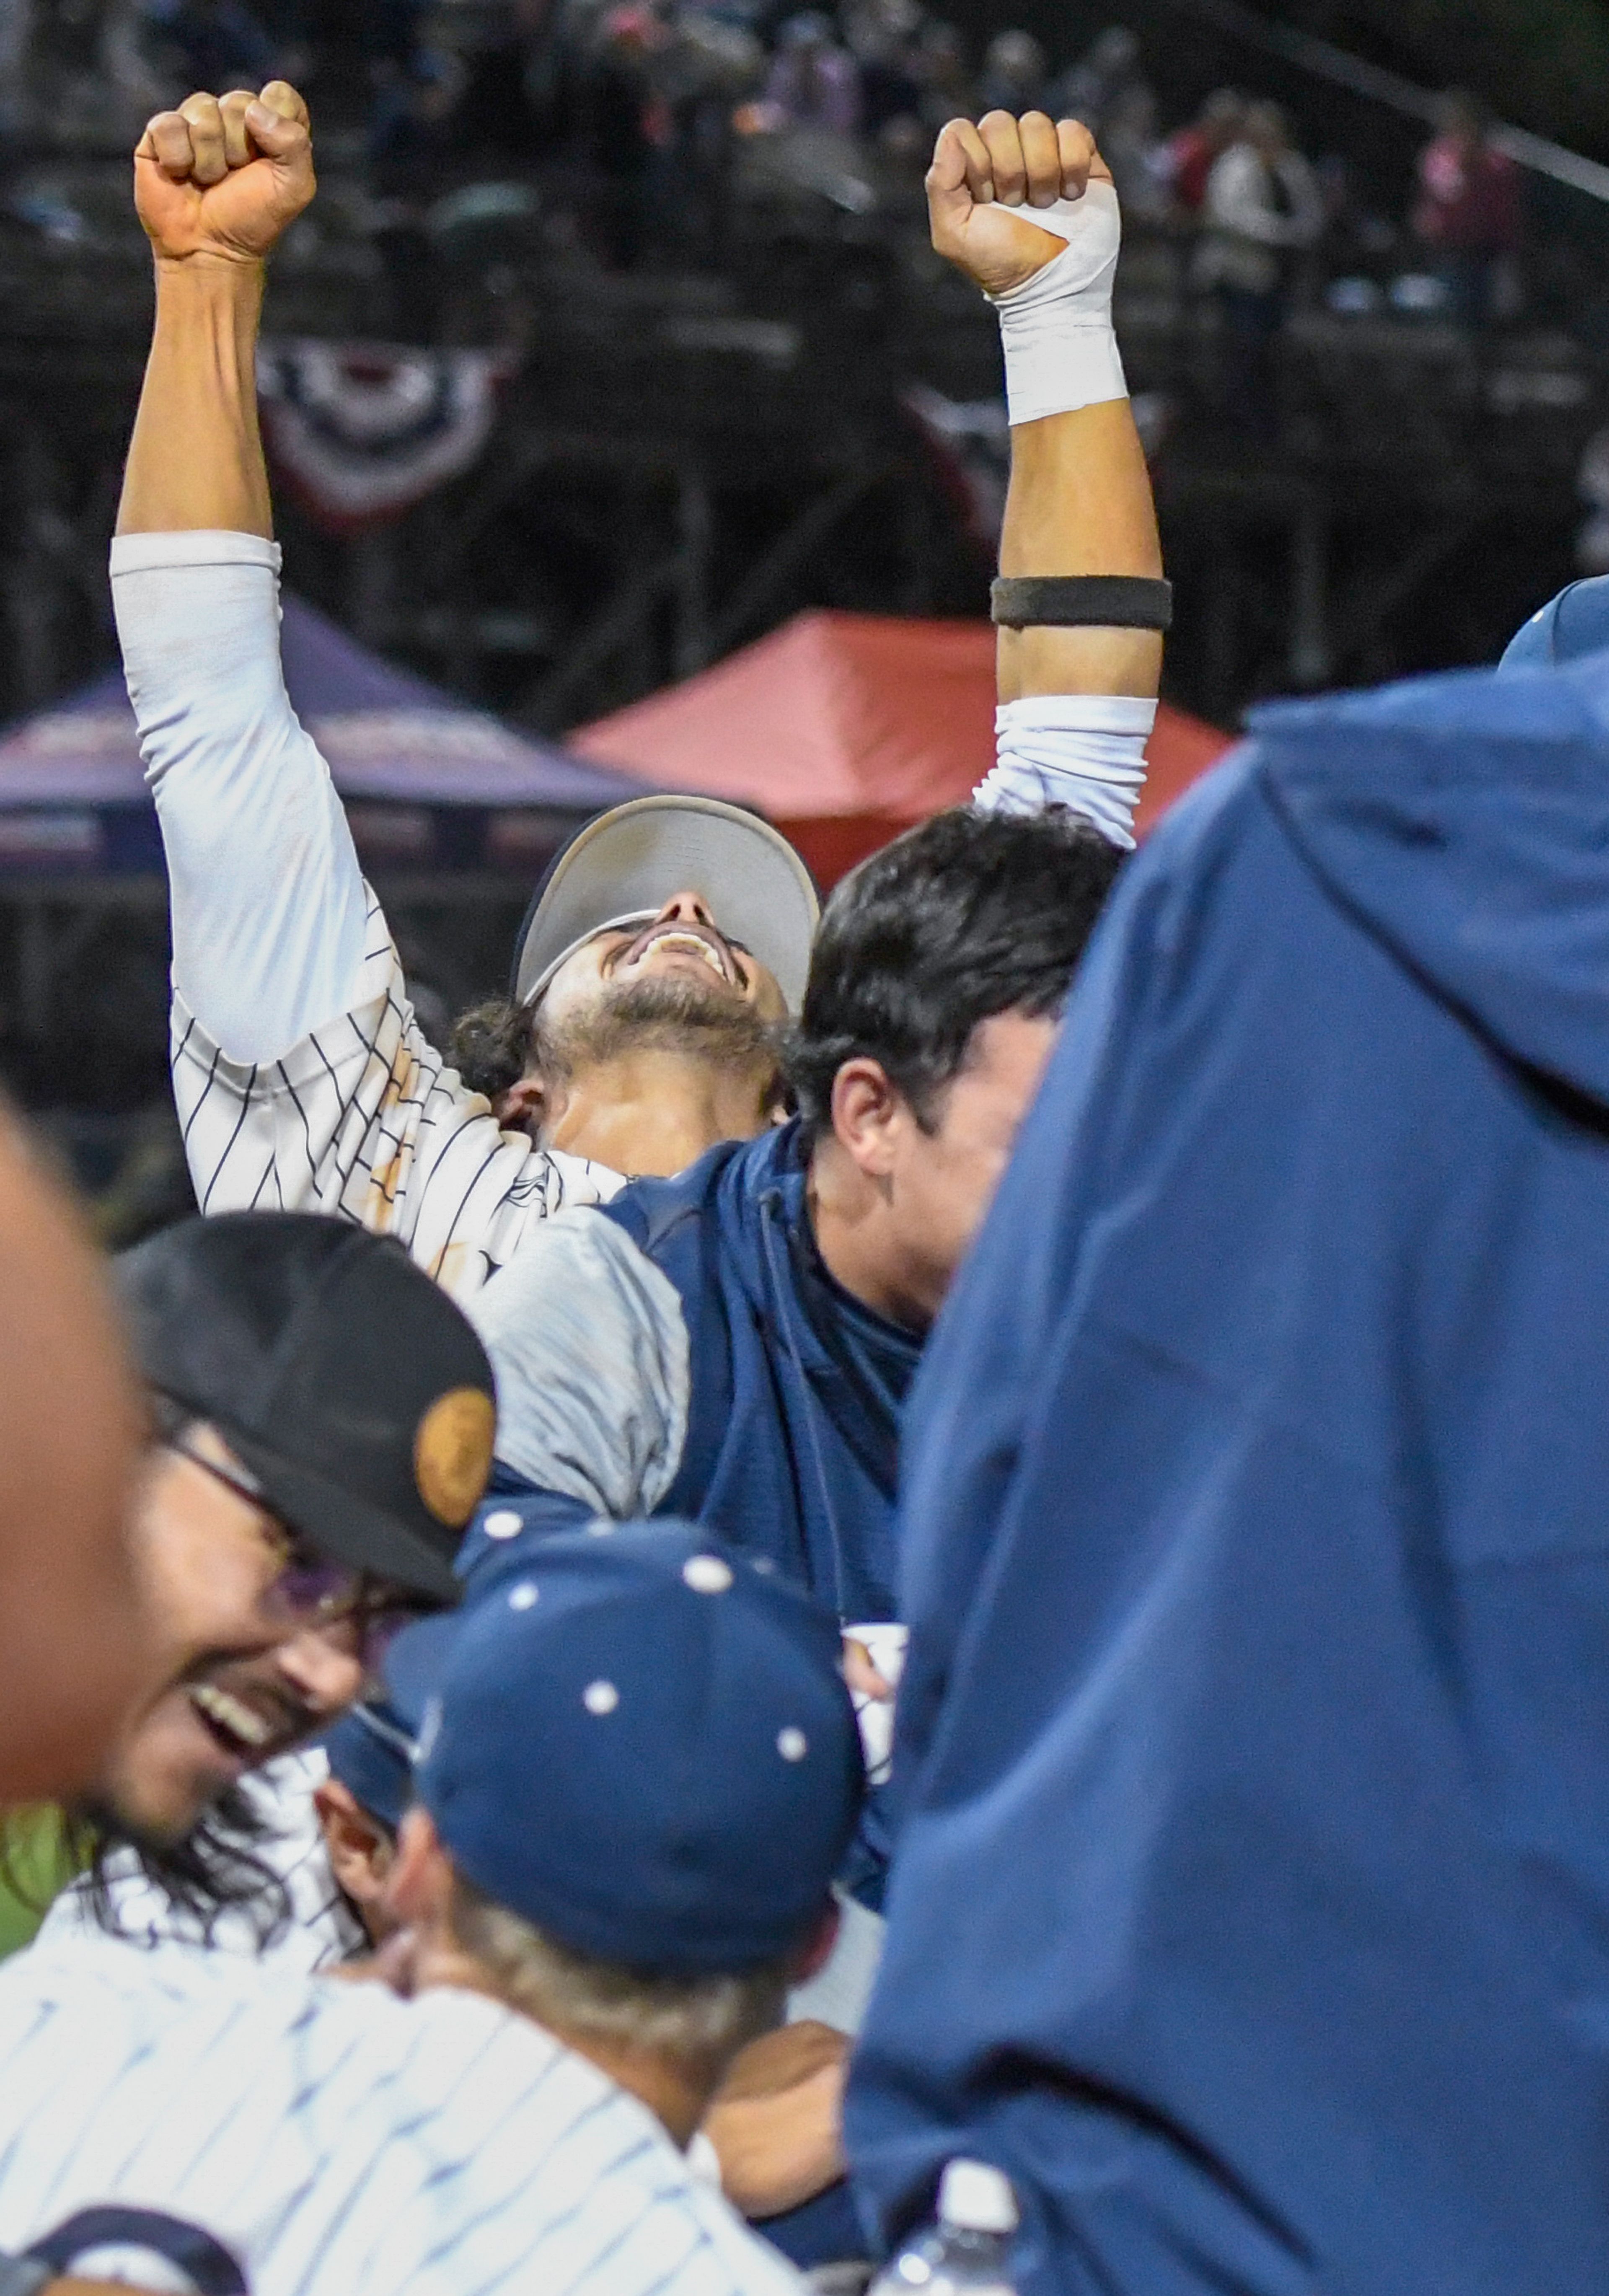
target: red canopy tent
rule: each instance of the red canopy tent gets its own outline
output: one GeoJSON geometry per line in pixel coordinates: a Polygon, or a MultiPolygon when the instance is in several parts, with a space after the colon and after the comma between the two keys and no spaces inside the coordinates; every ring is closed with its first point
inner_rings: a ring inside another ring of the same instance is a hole
{"type": "MultiPolygon", "coordinates": [[[[567,736],[569,750],[638,774],[663,787],[696,791],[755,804],[785,831],[825,887],[878,845],[944,806],[964,801],[993,759],[994,633],[987,624],[811,611],[714,667],[567,736]]],[[[1141,832],[1229,746],[1230,736],[1163,704],[1148,749],[1150,776],[1138,818],[1141,832]]]]}

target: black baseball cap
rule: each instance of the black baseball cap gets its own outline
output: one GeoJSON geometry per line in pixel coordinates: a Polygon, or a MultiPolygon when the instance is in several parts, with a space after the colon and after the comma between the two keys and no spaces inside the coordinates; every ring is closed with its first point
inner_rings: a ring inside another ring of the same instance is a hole
{"type": "Polygon", "coordinates": [[[323,1554],[450,1603],[458,1598],[452,1562],[491,1468],[496,1391],[488,1358],[464,1315],[398,1243],[331,1217],[299,1213],[242,1212],[183,1221],[121,1256],[114,1265],[135,1359],[149,1386],[216,1428],[260,1487],[265,1503],[323,1554]]]}

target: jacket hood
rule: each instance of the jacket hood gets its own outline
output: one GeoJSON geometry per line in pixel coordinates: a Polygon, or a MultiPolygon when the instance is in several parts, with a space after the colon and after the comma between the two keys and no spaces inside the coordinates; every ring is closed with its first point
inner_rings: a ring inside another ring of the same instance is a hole
{"type": "Polygon", "coordinates": [[[1506,1053],[1609,1106],[1609,652],[1561,669],[1461,673],[1309,702],[1268,706],[1253,714],[1244,766],[1260,777],[1295,843],[1326,886],[1443,1000],[1462,1012],[1506,1053]]]}
{"type": "Polygon", "coordinates": [[[1523,624],[1509,643],[1498,666],[1499,673],[1507,674],[1526,668],[1558,668],[1609,646],[1609,575],[1580,579],[1566,586],[1523,624]]]}

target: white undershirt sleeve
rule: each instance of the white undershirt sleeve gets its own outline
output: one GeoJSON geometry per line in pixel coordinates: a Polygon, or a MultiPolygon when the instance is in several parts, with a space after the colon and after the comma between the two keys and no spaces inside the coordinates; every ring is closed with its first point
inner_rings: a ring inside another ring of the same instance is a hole
{"type": "Polygon", "coordinates": [[[620,1176],[501,1128],[485,1097],[469,1090],[421,1030],[380,903],[364,884],[349,832],[324,761],[289,706],[279,657],[276,549],[249,534],[193,532],[120,537],[113,545],[113,587],[127,677],[168,860],[174,949],[171,1059],[174,1095],[196,1200],[203,1212],[265,1208],[325,1212],[394,1236],[456,1297],[466,1298],[513,1253],[528,1229],[566,1203],[597,1203],[619,1190],[620,1176]]]}
{"type": "Polygon", "coordinates": [[[1029,697],[1001,705],[997,709],[997,763],[973,792],[973,804],[990,809],[1029,813],[1058,803],[1084,815],[1112,843],[1125,849],[1133,848],[1132,821],[1145,779],[1145,748],[1155,724],[1156,701],[1135,697],[1063,693],[1029,697]]]}
{"type": "Polygon", "coordinates": [[[532,1227],[519,1249],[466,1307],[494,1366],[498,1404],[497,1456],[535,1488],[575,1500],[600,1516],[623,1521],[653,1513],[674,1480],[684,1449],[690,1391],[689,1344],[679,1297],[665,1275],[617,1224],[589,1210],[572,1209],[532,1227]]]}
{"type": "Polygon", "coordinates": [[[284,687],[279,652],[278,545],[254,535],[202,531],[119,537],[111,546],[112,589],[127,679],[166,849],[170,890],[174,988],[211,1040],[236,1062],[269,1062],[354,1003],[365,951],[367,901],[351,836],[324,758],[296,718],[284,687]]]}

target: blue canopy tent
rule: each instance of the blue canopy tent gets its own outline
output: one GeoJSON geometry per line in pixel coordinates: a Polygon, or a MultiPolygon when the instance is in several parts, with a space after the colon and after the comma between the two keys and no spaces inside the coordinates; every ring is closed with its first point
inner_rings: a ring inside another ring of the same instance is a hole
{"type": "MultiPolygon", "coordinates": [[[[373,656],[309,605],[291,596],[284,603],[282,639],[287,684],[294,705],[328,759],[365,865],[431,875],[468,872],[531,880],[562,837],[587,815],[642,791],[645,784],[517,732],[373,656]]],[[[160,873],[162,863],[155,812],[144,784],[133,718],[119,673],[112,670],[66,700],[0,733],[0,885],[160,873]]]]}

